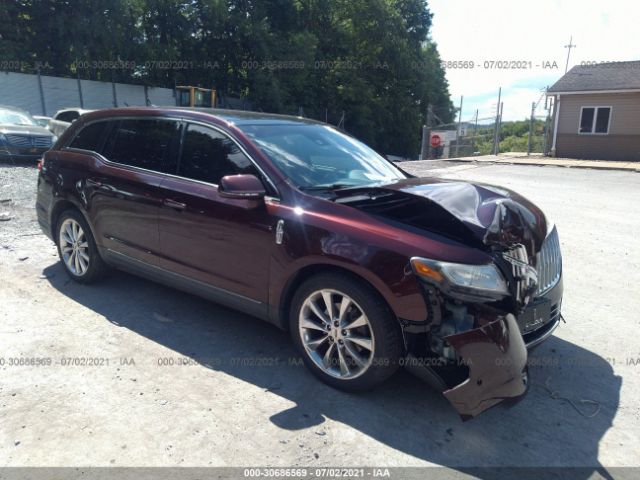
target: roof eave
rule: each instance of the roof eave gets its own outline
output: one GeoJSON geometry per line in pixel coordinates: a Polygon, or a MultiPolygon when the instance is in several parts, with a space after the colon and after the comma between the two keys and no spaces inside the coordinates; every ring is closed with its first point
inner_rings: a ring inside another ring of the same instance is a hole
{"type": "Polygon", "coordinates": [[[620,89],[598,90],[590,90],[568,91],[558,91],[548,90],[546,95],[563,95],[586,94],[604,94],[627,93],[640,93],[640,88],[633,89],[620,89]]]}

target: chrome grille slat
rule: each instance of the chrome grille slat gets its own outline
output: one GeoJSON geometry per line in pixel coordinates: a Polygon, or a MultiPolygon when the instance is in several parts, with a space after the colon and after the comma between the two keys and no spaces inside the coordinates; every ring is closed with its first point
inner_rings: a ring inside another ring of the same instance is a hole
{"type": "Polygon", "coordinates": [[[538,254],[536,260],[536,267],[538,274],[538,281],[537,296],[542,295],[556,284],[560,278],[562,266],[559,239],[555,226],[545,241],[540,252],[538,254]]]}
{"type": "Polygon", "coordinates": [[[7,141],[11,146],[22,147],[35,147],[39,148],[50,147],[52,144],[51,137],[47,136],[34,136],[26,135],[10,134],[6,134],[7,141]]]}

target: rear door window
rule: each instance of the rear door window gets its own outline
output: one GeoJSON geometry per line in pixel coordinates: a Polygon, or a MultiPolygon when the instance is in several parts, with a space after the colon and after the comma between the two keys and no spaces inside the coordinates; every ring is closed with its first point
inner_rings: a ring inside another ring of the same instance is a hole
{"type": "Polygon", "coordinates": [[[75,137],[69,146],[71,148],[100,152],[104,135],[106,131],[107,123],[103,121],[90,124],[81,129],[79,133],[75,137]]]}
{"type": "Polygon", "coordinates": [[[154,171],[166,172],[168,164],[175,163],[170,160],[175,155],[180,127],[178,121],[159,119],[124,119],[116,122],[107,139],[104,150],[104,157],[113,162],[154,171]]]}
{"type": "Polygon", "coordinates": [[[244,174],[252,174],[261,177],[258,171],[251,161],[230,138],[214,129],[204,126],[193,124],[189,124],[185,133],[181,156],[178,168],[178,175],[188,178],[215,184],[219,184],[221,178],[227,175],[244,174]]]}

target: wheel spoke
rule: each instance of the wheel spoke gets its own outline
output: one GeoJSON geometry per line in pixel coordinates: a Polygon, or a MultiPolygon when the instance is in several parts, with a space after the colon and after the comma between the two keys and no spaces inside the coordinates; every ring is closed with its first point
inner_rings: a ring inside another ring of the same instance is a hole
{"type": "Polygon", "coordinates": [[[349,355],[355,362],[359,368],[363,368],[365,366],[366,362],[360,355],[352,346],[350,342],[348,340],[344,342],[345,349],[349,355]]]}
{"type": "Polygon", "coordinates": [[[74,263],[75,251],[72,251],[70,255],[68,257],[66,261],[67,264],[69,268],[73,271],[74,267],[74,263]]]}
{"type": "Polygon", "coordinates": [[[352,303],[351,299],[345,296],[344,296],[340,304],[339,318],[340,324],[344,321],[346,313],[352,304],[352,303]]]}
{"type": "Polygon", "coordinates": [[[308,303],[310,308],[313,312],[320,320],[326,324],[328,324],[330,321],[324,313],[318,306],[315,300],[316,299],[310,299],[308,303]]]}
{"type": "Polygon", "coordinates": [[[356,344],[370,351],[372,350],[372,343],[371,339],[363,337],[357,336],[350,336],[345,339],[345,340],[356,344]]]}
{"type": "Polygon", "coordinates": [[[326,328],[320,325],[319,325],[310,319],[306,318],[302,320],[301,326],[304,328],[318,330],[324,332],[326,336],[326,328]]]}
{"type": "Polygon", "coordinates": [[[329,317],[329,321],[331,321],[335,318],[333,301],[332,300],[332,296],[331,292],[324,290],[323,289],[322,294],[327,311],[328,317],[329,317]]]}
{"type": "Polygon", "coordinates": [[[80,274],[81,272],[79,256],[76,251],[74,254],[74,258],[75,272],[76,274],[80,274]]]}
{"type": "Polygon", "coordinates": [[[364,315],[360,315],[355,319],[351,321],[351,322],[341,328],[348,330],[368,325],[366,317],[364,315]]]}
{"type": "Polygon", "coordinates": [[[331,368],[331,358],[334,352],[336,347],[335,343],[331,343],[327,350],[326,351],[324,356],[323,357],[322,362],[325,368],[327,369],[331,368]]]}
{"type": "Polygon", "coordinates": [[[68,253],[72,251],[73,251],[73,249],[72,247],[68,245],[63,245],[65,246],[61,246],[61,251],[64,253],[68,253]]]}
{"type": "Polygon", "coordinates": [[[82,273],[86,272],[88,265],[88,256],[82,252],[81,253],[80,251],[78,256],[81,268],[82,273]]]}
{"type": "Polygon", "coordinates": [[[79,247],[84,249],[88,249],[88,242],[86,241],[79,243],[79,247]]]}
{"type": "Polygon", "coordinates": [[[318,339],[307,341],[305,341],[306,346],[313,350],[315,350],[324,343],[324,342],[328,340],[328,336],[326,335],[318,339]]]}
{"type": "Polygon", "coordinates": [[[67,224],[65,227],[65,233],[69,243],[74,243],[73,233],[72,230],[72,226],[71,224],[67,224]]]}
{"type": "Polygon", "coordinates": [[[341,348],[338,348],[338,352],[340,369],[342,375],[349,375],[350,371],[343,352],[341,348]]]}

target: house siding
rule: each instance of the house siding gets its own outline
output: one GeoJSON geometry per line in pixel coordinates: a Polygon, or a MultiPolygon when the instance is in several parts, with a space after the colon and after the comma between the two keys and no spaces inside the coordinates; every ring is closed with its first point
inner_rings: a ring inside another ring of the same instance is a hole
{"type": "Polygon", "coordinates": [[[621,160],[640,161],[640,93],[612,93],[610,94],[574,94],[561,96],[555,156],[560,157],[588,159],[621,160]],[[608,134],[578,134],[581,107],[594,106],[612,107],[610,126],[608,134]]]}
{"type": "Polygon", "coordinates": [[[556,145],[556,157],[599,160],[640,161],[640,135],[608,135],[604,136],[592,135],[564,134],[558,134],[556,145]]]}

